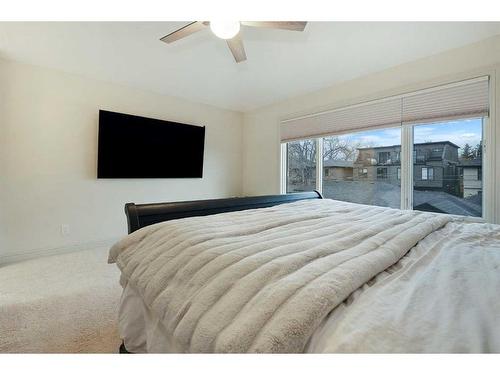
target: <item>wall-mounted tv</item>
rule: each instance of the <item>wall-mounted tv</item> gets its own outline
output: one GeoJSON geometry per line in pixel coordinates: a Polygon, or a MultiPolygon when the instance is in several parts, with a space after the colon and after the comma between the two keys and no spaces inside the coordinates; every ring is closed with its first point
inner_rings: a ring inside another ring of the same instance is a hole
{"type": "Polygon", "coordinates": [[[203,166],[205,127],[191,125],[107,111],[99,110],[98,161],[97,174],[98,178],[202,178],[203,166]]]}

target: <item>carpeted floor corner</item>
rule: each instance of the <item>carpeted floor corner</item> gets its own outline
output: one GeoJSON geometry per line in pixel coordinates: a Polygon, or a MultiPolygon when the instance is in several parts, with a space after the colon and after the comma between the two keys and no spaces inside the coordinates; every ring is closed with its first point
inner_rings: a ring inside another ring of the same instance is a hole
{"type": "Polygon", "coordinates": [[[117,328],[117,311],[122,290],[119,284],[119,272],[116,266],[107,264],[107,249],[101,248],[92,250],[52,256],[6,265],[0,267],[0,353],[116,353],[120,344],[117,328]]]}

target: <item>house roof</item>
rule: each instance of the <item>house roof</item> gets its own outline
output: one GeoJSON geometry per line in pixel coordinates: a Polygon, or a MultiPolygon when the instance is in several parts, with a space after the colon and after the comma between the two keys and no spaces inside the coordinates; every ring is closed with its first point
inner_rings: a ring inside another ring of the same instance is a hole
{"type": "Polygon", "coordinates": [[[482,165],[482,159],[472,159],[470,160],[460,160],[459,164],[457,165],[460,167],[466,167],[464,168],[471,167],[481,167],[482,165]]]}
{"type": "MultiPolygon", "coordinates": [[[[447,144],[453,147],[459,148],[461,147],[449,141],[439,141],[437,142],[433,142],[415,143],[414,146],[433,145],[442,145],[447,144]]],[[[393,148],[397,147],[401,147],[400,143],[397,145],[384,146],[368,147],[363,147],[357,148],[358,150],[379,149],[393,148]]]]}
{"type": "Polygon", "coordinates": [[[326,167],[331,167],[348,168],[352,168],[353,166],[353,161],[336,160],[330,159],[332,160],[327,160],[323,162],[323,166],[326,167]]]}
{"type": "MultiPolygon", "coordinates": [[[[336,182],[325,181],[323,185],[323,196],[328,198],[374,205],[391,207],[396,208],[400,208],[400,195],[401,191],[399,186],[391,183],[376,180],[374,183],[363,181],[334,181],[336,182]]],[[[478,195],[466,198],[460,198],[442,191],[413,190],[413,196],[414,208],[434,208],[434,212],[443,212],[456,215],[475,216],[481,217],[482,212],[481,203],[481,199],[478,195]]]]}

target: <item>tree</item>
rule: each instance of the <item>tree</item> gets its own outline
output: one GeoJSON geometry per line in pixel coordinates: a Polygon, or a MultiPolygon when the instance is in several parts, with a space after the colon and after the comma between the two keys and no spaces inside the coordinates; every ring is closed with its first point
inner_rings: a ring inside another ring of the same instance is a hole
{"type": "MultiPolygon", "coordinates": [[[[316,166],[316,140],[304,140],[302,141],[291,142],[287,144],[288,164],[288,173],[289,179],[295,183],[307,185],[311,185],[316,176],[315,172],[316,166]]],[[[372,146],[368,143],[362,144],[346,137],[327,137],[323,139],[323,161],[331,160],[354,161],[358,155],[358,148],[372,146]]]]}
{"type": "Polygon", "coordinates": [[[288,143],[288,165],[289,173],[293,173],[295,179],[299,180],[298,182],[306,185],[310,184],[315,177],[315,173],[313,173],[316,161],[316,144],[315,140],[303,140],[305,141],[300,141],[288,143]]]}
{"type": "Polygon", "coordinates": [[[482,139],[476,146],[474,150],[473,149],[474,154],[474,158],[477,159],[482,159],[482,139]]]}
{"type": "Polygon", "coordinates": [[[461,158],[465,160],[469,160],[474,159],[474,152],[471,147],[468,143],[466,143],[463,148],[461,158]]]}
{"type": "Polygon", "coordinates": [[[337,160],[352,161],[356,159],[357,155],[357,149],[361,146],[359,142],[354,142],[349,138],[329,137],[323,139],[323,150],[324,148],[323,159],[324,161],[331,160],[337,160]]]}

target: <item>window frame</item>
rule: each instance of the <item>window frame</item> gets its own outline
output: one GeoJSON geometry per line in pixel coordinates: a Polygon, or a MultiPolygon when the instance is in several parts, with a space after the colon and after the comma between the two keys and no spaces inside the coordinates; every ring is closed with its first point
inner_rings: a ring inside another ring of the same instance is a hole
{"type": "Polygon", "coordinates": [[[385,151],[381,151],[377,153],[378,164],[384,165],[388,163],[391,158],[390,153],[391,152],[385,151]],[[381,155],[384,155],[385,159],[382,158],[381,155]]]}
{"type": "MultiPolygon", "coordinates": [[[[494,202],[496,198],[494,189],[495,183],[494,166],[495,151],[493,147],[487,147],[491,144],[494,144],[495,138],[495,132],[491,125],[491,117],[482,117],[482,152],[483,158],[482,171],[482,217],[470,217],[480,221],[495,222],[495,204],[486,204],[486,200],[494,202]]],[[[400,126],[401,132],[401,146],[399,162],[400,176],[401,200],[400,209],[405,210],[413,210],[414,170],[414,158],[415,154],[414,147],[414,128],[422,124],[403,124],[400,126]]],[[[323,137],[319,138],[315,138],[317,150],[316,155],[316,190],[322,194],[323,180],[323,137]]],[[[281,169],[280,190],[282,194],[286,194],[287,179],[287,143],[281,143],[281,169]]],[[[424,167],[432,170],[432,179],[429,179],[429,171],[427,181],[434,181],[434,167],[424,167]]],[[[356,129],[354,133],[373,130],[371,127],[367,129],[356,129]]],[[[465,120],[469,118],[457,119],[460,120],[465,120]]],[[[395,129],[395,127],[386,127],[395,129]]]]}
{"type": "Polygon", "coordinates": [[[423,181],[427,181],[428,179],[428,168],[426,167],[421,167],[421,174],[420,179],[423,181]]]}
{"type": "Polygon", "coordinates": [[[377,167],[377,169],[376,178],[382,180],[386,180],[388,177],[388,172],[387,167],[377,167]]]}
{"type": "Polygon", "coordinates": [[[395,151],[395,163],[400,163],[401,161],[401,151],[395,151]]]}
{"type": "Polygon", "coordinates": [[[360,167],[362,168],[357,168],[358,170],[358,177],[364,178],[368,178],[368,172],[367,168],[360,167]]]}
{"type": "Polygon", "coordinates": [[[318,152],[318,146],[322,147],[322,143],[319,139],[315,138],[309,138],[283,143],[281,143],[280,154],[281,163],[280,164],[280,194],[287,194],[288,172],[288,144],[292,142],[301,141],[308,140],[306,139],[314,140],[316,144],[316,174],[316,182],[315,189],[322,194],[323,174],[323,164],[322,160],[323,152],[318,152]]]}
{"type": "Polygon", "coordinates": [[[424,181],[434,181],[434,167],[431,167],[427,166],[425,167],[421,167],[421,180],[424,181]],[[425,171],[425,179],[424,176],[424,169],[425,171]]]}

